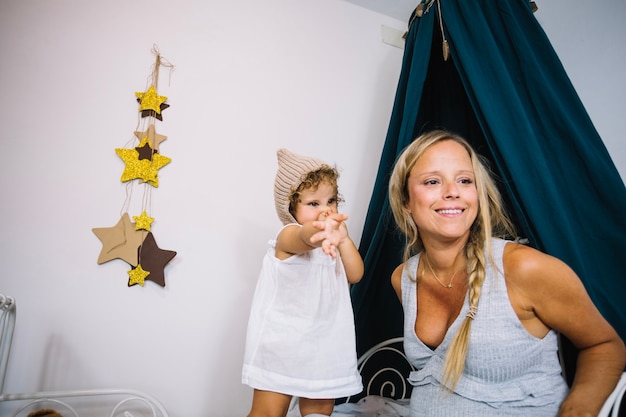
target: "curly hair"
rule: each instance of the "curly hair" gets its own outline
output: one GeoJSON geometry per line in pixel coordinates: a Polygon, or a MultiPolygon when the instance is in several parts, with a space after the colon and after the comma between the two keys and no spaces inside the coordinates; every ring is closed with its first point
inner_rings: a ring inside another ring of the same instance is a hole
{"type": "Polygon", "coordinates": [[[324,164],[319,169],[310,172],[305,175],[298,187],[292,190],[288,197],[289,201],[289,212],[295,219],[295,210],[297,205],[300,201],[300,193],[306,189],[316,190],[319,185],[323,182],[328,183],[334,190],[337,196],[337,204],[344,202],[343,196],[338,193],[338,183],[339,173],[337,169],[324,164]]]}
{"type": "MultiPolygon", "coordinates": [[[[389,181],[389,199],[395,222],[406,238],[403,260],[405,266],[409,257],[424,250],[418,226],[414,221],[407,207],[409,196],[407,186],[408,178],[413,167],[426,150],[435,144],[444,141],[453,141],[464,147],[469,155],[473,168],[478,198],[478,210],[476,218],[470,228],[470,235],[464,249],[467,260],[467,269],[470,310],[474,314],[477,309],[485,276],[487,257],[493,265],[493,259],[490,237],[495,236],[508,237],[515,236],[514,226],[506,213],[500,193],[485,158],[475,152],[471,146],[464,138],[444,130],[436,130],[421,135],[405,148],[396,162],[389,181]]],[[[450,391],[455,387],[463,371],[468,348],[472,318],[467,316],[456,334],[445,359],[443,383],[450,391]]]]}

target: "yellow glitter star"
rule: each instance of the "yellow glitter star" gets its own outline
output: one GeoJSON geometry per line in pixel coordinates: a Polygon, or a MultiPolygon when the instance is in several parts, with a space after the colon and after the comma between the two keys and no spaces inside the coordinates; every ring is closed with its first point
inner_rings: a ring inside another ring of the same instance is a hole
{"type": "Polygon", "coordinates": [[[144,282],[146,277],[151,273],[143,270],[143,269],[140,263],[137,267],[128,271],[127,272],[130,278],[128,284],[129,287],[138,283],[140,286],[144,286],[144,282]]]}
{"type": "Polygon", "coordinates": [[[124,182],[134,179],[139,179],[148,180],[150,176],[149,170],[152,161],[144,159],[139,161],[139,153],[136,149],[116,148],[115,150],[119,157],[124,161],[126,165],[121,177],[121,181],[124,182]]]}
{"type": "Polygon", "coordinates": [[[150,86],[149,90],[146,92],[135,92],[136,96],[140,101],[140,111],[149,110],[153,110],[159,115],[161,111],[161,104],[167,100],[167,96],[160,96],[158,95],[154,86],[150,86]]]}
{"type": "MultiPolygon", "coordinates": [[[[124,182],[135,179],[140,179],[155,187],[158,187],[158,170],[169,163],[172,159],[156,153],[153,155],[151,160],[145,159],[139,159],[139,153],[136,149],[116,148],[115,150],[119,157],[124,161],[126,165],[121,177],[121,181],[124,182]]],[[[145,137],[141,144],[145,144],[148,140],[145,137]]]]}
{"type": "Polygon", "coordinates": [[[135,230],[143,230],[150,231],[151,225],[151,224],[154,220],[154,218],[148,216],[145,210],[144,210],[140,216],[132,216],[136,223],[135,226],[135,230]]]}
{"type": "Polygon", "coordinates": [[[169,163],[172,159],[159,154],[154,154],[150,166],[150,177],[144,181],[146,182],[154,187],[158,187],[158,170],[169,163]]]}

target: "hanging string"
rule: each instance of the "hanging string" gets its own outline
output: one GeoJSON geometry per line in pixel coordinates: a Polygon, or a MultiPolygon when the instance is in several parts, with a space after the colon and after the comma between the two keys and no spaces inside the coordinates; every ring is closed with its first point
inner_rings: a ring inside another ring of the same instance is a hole
{"type": "Polygon", "coordinates": [[[437,0],[437,4],[439,16],[439,24],[443,41],[442,44],[443,53],[443,57],[444,61],[447,61],[449,56],[449,46],[447,41],[445,37],[442,16],[440,0],[437,0]]]}
{"type": "Polygon", "coordinates": [[[147,213],[151,213],[152,210],[151,201],[152,186],[147,186],[145,187],[144,188],[144,193],[142,201],[142,211],[146,211],[147,213]]]}
{"type": "Polygon", "coordinates": [[[166,58],[162,57],[159,50],[158,45],[154,44],[151,52],[156,55],[155,65],[153,65],[152,73],[150,77],[151,84],[158,90],[158,84],[160,67],[162,66],[169,69],[168,86],[171,80],[171,75],[174,69],[174,65],[169,62],[166,58]]]}
{"type": "Polygon", "coordinates": [[[120,215],[121,216],[125,213],[129,211],[130,205],[130,203],[132,199],[132,192],[134,181],[130,181],[126,183],[125,192],[125,199],[121,208],[120,215]]]}

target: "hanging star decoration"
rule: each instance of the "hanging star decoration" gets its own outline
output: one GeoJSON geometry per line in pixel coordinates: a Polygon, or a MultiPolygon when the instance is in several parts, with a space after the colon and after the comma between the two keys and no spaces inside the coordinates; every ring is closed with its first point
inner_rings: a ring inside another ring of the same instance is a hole
{"type": "Polygon", "coordinates": [[[135,226],[130,220],[128,213],[124,213],[116,225],[111,227],[99,228],[93,228],[92,231],[101,240],[102,248],[97,263],[100,264],[116,259],[121,259],[132,265],[137,265],[138,261],[138,249],[146,237],[146,232],[137,230],[135,226]]]}
{"type": "Polygon", "coordinates": [[[158,187],[158,170],[171,162],[171,158],[169,158],[153,151],[146,136],[137,147],[133,149],[121,148],[115,148],[117,155],[125,162],[125,168],[121,177],[121,182],[126,182],[135,179],[139,179],[155,187],[158,187]]]}
{"type": "Polygon", "coordinates": [[[160,143],[166,140],[168,136],[161,135],[156,132],[155,124],[150,124],[146,131],[135,131],[134,133],[137,138],[140,142],[145,138],[147,138],[150,145],[151,145],[155,152],[158,152],[160,143]]]}
{"type": "MultiPolygon", "coordinates": [[[[159,111],[157,112],[156,110],[150,109],[141,110],[140,112],[142,118],[152,117],[158,119],[156,120],[162,121],[163,117],[162,112],[166,109],[170,107],[167,103],[162,103],[159,107],[159,111]]],[[[137,99],[137,102],[141,104],[141,99],[137,99]]]]}
{"type": "Polygon", "coordinates": [[[143,230],[150,231],[150,229],[151,225],[154,220],[154,218],[148,216],[145,210],[140,214],[142,215],[138,216],[132,216],[135,221],[135,229],[138,230],[143,230]]]}
{"type": "Polygon", "coordinates": [[[147,92],[136,92],[135,95],[136,95],[140,105],[139,108],[140,111],[149,110],[155,111],[157,114],[161,114],[161,105],[167,100],[167,96],[159,96],[156,91],[154,85],[151,85],[147,92]]]}
{"type": "Polygon", "coordinates": [[[163,59],[155,46],[153,51],[156,55],[156,61],[152,73],[151,81],[147,90],[143,92],[135,92],[141,115],[139,124],[134,132],[132,143],[122,148],[115,148],[116,153],[124,163],[124,169],[120,181],[126,184],[126,199],[123,206],[124,212],[117,224],[111,227],[92,228],[93,232],[103,244],[97,262],[101,264],[116,259],[120,259],[128,263],[131,269],[127,271],[128,275],[128,287],[144,286],[145,281],[151,281],[162,287],[166,286],[164,270],[176,255],[175,251],[160,249],[157,245],[152,230],[152,225],[155,219],[148,214],[151,206],[151,190],[159,185],[158,172],[172,160],[160,153],[159,146],[167,137],[156,132],[155,120],[162,120],[162,111],[169,107],[166,96],[159,95],[157,91],[159,70],[160,66],[174,67],[163,59]],[[132,217],[135,223],[131,222],[127,209],[131,204],[135,183],[144,189],[140,213],[132,217]]]}
{"type": "Polygon", "coordinates": [[[167,100],[167,96],[159,96],[156,91],[155,86],[151,85],[147,92],[136,92],[137,100],[139,104],[139,110],[141,113],[142,118],[149,117],[154,117],[161,121],[163,120],[162,115],[162,111],[168,108],[169,104],[163,103],[167,100]]]}
{"type": "Polygon", "coordinates": [[[138,257],[142,266],[145,270],[150,271],[150,275],[145,278],[152,281],[163,287],[165,286],[164,268],[177,254],[175,251],[159,249],[152,233],[149,232],[140,248],[139,247],[138,257]]]}
{"type": "Polygon", "coordinates": [[[140,263],[138,266],[128,271],[127,272],[129,276],[128,286],[130,287],[134,285],[138,284],[143,287],[145,280],[150,274],[150,272],[143,269],[140,263]]]}
{"type": "Polygon", "coordinates": [[[152,157],[153,155],[156,151],[151,148],[149,143],[147,141],[147,137],[144,144],[140,146],[135,147],[135,149],[138,153],[138,160],[145,160],[152,161],[152,157]]]}

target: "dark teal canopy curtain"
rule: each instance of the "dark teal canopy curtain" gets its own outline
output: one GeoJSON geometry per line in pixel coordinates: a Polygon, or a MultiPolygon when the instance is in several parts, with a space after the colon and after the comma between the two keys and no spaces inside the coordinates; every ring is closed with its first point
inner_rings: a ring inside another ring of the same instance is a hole
{"type": "Polygon", "coordinates": [[[443,0],[425,6],[423,15],[414,19],[410,25],[395,101],[359,248],[364,258],[366,271],[363,280],[351,288],[357,331],[357,348],[360,354],[382,340],[402,335],[402,309],[390,285],[391,272],[401,261],[403,238],[395,229],[388,202],[387,182],[396,157],[420,132],[443,127],[466,137],[478,151],[490,160],[520,235],[529,239],[529,244],[567,262],[581,278],[596,305],[626,340],[626,275],[623,264],[626,253],[626,188],[605,147],[549,41],[536,19],[527,0],[443,0]],[[441,23],[450,49],[449,60],[443,61],[441,23]]]}

